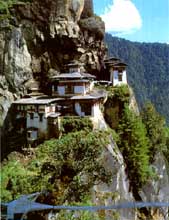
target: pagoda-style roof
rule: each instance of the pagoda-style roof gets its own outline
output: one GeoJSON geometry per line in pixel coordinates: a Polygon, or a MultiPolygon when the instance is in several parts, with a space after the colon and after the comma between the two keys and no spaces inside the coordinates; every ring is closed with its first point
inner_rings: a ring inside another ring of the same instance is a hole
{"type": "Polygon", "coordinates": [[[124,67],[129,66],[127,64],[121,61],[116,61],[118,62],[108,62],[105,64],[109,67],[124,67]]]}
{"type": "Polygon", "coordinates": [[[112,67],[110,66],[119,67],[126,67],[127,65],[127,64],[123,62],[118,58],[114,57],[110,57],[112,58],[109,58],[105,60],[104,61],[107,66],[112,67]]]}
{"type": "Polygon", "coordinates": [[[72,72],[74,73],[63,73],[59,75],[54,76],[49,79],[54,80],[72,80],[77,79],[75,80],[80,79],[94,79],[95,77],[95,76],[88,73],[72,72]]]}
{"type": "Polygon", "coordinates": [[[119,58],[113,57],[111,57],[104,60],[105,65],[106,64],[109,63],[113,63],[121,61],[119,58]]]}
{"type": "Polygon", "coordinates": [[[56,102],[63,99],[59,98],[50,98],[44,97],[42,98],[26,98],[18,100],[12,103],[14,104],[29,105],[48,105],[56,102]]]}
{"type": "Polygon", "coordinates": [[[129,66],[127,64],[122,62],[119,62],[112,65],[115,67],[124,67],[129,66]]]}
{"type": "Polygon", "coordinates": [[[73,96],[69,99],[72,100],[97,100],[103,98],[104,98],[108,95],[107,94],[104,90],[95,90],[89,94],[83,95],[73,96]]]}

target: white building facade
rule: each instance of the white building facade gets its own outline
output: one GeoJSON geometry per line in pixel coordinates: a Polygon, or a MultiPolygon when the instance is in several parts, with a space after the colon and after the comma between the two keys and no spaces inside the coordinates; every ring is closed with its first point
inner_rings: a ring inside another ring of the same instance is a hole
{"type": "MultiPolygon", "coordinates": [[[[100,92],[94,89],[94,76],[90,74],[86,73],[76,72],[74,71],[80,71],[78,65],[73,65],[69,65],[70,71],[69,73],[65,73],[51,77],[50,82],[51,96],[49,97],[43,95],[35,97],[29,98],[21,99],[13,103],[15,107],[16,113],[16,119],[18,120],[18,124],[17,129],[21,132],[26,132],[27,143],[31,143],[30,144],[39,140],[52,138],[53,137],[59,137],[60,127],[60,118],[66,116],[74,116],[96,118],[100,115],[100,107],[106,97],[106,93],[100,92]]],[[[113,79],[114,81],[114,74],[113,79]]]]}
{"type": "MultiPolygon", "coordinates": [[[[57,118],[57,122],[59,120],[58,117],[60,114],[56,114],[56,103],[57,99],[44,99],[29,98],[25,99],[22,99],[15,102],[14,103],[16,114],[16,119],[20,119],[23,118],[23,122],[25,119],[25,123],[26,124],[22,126],[22,122],[20,122],[20,129],[21,129],[25,126],[25,127],[27,134],[27,139],[28,143],[31,143],[37,140],[42,138],[46,139],[48,137],[49,125],[49,119],[51,115],[55,115],[55,121],[57,118]]],[[[57,127],[59,123],[60,122],[58,122],[57,127]]]]}
{"type": "Polygon", "coordinates": [[[110,77],[108,77],[113,86],[119,86],[117,85],[127,84],[127,75],[126,70],[127,64],[123,63],[120,59],[116,58],[112,57],[114,58],[110,58],[106,60],[105,61],[106,68],[108,72],[109,76],[110,77]]]}
{"type": "Polygon", "coordinates": [[[113,86],[119,86],[117,85],[127,84],[127,76],[125,68],[124,70],[120,70],[113,68],[111,68],[110,75],[110,81],[112,82],[113,86]]]}
{"type": "Polygon", "coordinates": [[[51,78],[52,84],[52,96],[66,96],[81,95],[85,95],[93,90],[94,86],[94,84],[93,80],[95,77],[89,74],[82,74],[78,72],[71,73],[61,74],[57,76],[51,78]]]}

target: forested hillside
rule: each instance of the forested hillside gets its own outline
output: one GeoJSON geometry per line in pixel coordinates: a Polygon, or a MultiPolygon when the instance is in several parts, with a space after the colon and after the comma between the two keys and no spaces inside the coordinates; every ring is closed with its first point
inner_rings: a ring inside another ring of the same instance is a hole
{"type": "Polygon", "coordinates": [[[169,107],[168,109],[169,101],[169,45],[165,44],[157,43],[143,43],[133,42],[119,38],[113,37],[109,34],[106,34],[105,39],[108,49],[109,55],[121,58],[124,61],[128,64],[128,81],[134,90],[140,107],[149,99],[155,106],[158,112],[160,112],[166,119],[169,123],[169,107]]]}

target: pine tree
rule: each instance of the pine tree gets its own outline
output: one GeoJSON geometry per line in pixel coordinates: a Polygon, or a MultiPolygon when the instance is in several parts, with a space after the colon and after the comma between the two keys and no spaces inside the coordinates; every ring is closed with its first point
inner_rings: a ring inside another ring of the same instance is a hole
{"type": "Polygon", "coordinates": [[[148,139],[146,136],[146,130],[144,125],[142,122],[141,118],[137,116],[132,112],[129,110],[128,106],[125,106],[123,116],[118,128],[118,132],[120,137],[119,146],[122,151],[123,156],[127,166],[126,170],[127,170],[128,177],[130,181],[131,190],[135,189],[133,188],[139,189],[146,181],[150,172],[149,165],[149,146],[148,139]]]}
{"type": "Polygon", "coordinates": [[[147,131],[147,135],[150,141],[149,144],[150,144],[149,149],[150,147],[150,162],[153,162],[155,154],[160,151],[162,151],[166,148],[166,144],[165,125],[165,121],[163,117],[159,114],[151,103],[147,103],[143,109],[142,114],[141,112],[143,123],[145,124],[147,131]]]}

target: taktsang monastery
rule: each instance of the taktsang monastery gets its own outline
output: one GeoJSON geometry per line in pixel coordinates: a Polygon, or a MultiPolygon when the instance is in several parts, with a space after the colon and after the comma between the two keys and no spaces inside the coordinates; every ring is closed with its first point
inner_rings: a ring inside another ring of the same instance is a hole
{"type": "MultiPolygon", "coordinates": [[[[25,98],[18,100],[13,103],[16,114],[16,119],[17,125],[16,129],[21,133],[26,131],[26,138],[28,143],[32,143],[40,139],[48,139],[54,137],[58,137],[60,132],[60,118],[68,116],[84,117],[86,116],[92,119],[97,119],[101,112],[100,108],[106,98],[106,94],[103,90],[101,91],[95,89],[94,86],[95,80],[95,76],[87,73],[82,73],[81,66],[77,63],[72,63],[67,65],[69,70],[68,73],[62,73],[58,75],[52,76],[50,79],[51,93],[50,97],[43,94],[39,92],[39,87],[38,82],[32,80],[30,89],[31,93],[29,98],[25,98]]],[[[117,86],[123,84],[127,84],[126,69],[127,65],[116,58],[111,58],[104,61],[107,71],[109,83],[113,86],[117,86]]]]}

